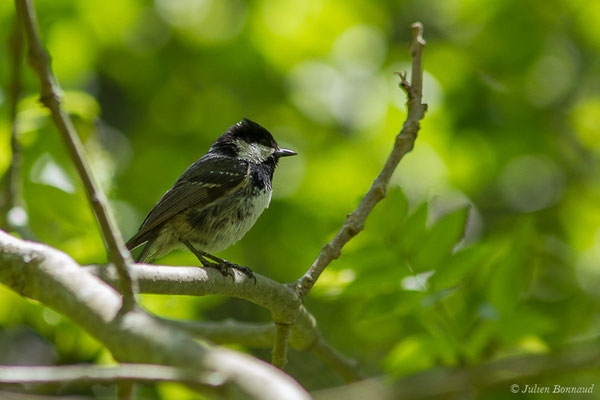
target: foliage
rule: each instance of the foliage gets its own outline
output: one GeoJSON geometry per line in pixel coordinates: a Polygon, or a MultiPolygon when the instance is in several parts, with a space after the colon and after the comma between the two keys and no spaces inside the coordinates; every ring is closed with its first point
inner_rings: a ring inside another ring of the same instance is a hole
{"type": "MultiPolygon", "coordinates": [[[[273,203],[243,240],[221,255],[283,283],[298,279],[354,207],[380,169],[404,118],[404,98],[392,71],[408,69],[409,24],[420,19],[426,28],[424,97],[430,108],[413,152],[402,161],[393,179],[394,187],[368,220],[364,230],[325,272],[306,301],[327,340],[346,355],[356,358],[367,373],[398,376],[439,366],[473,365],[510,355],[550,351],[582,338],[597,337],[600,271],[600,186],[598,178],[600,98],[597,93],[600,7],[593,2],[557,0],[548,5],[531,1],[501,0],[496,2],[316,0],[254,1],[88,0],[80,2],[37,0],[41,29],[65,94],[65,107],[73,115],[97,176],[110,197],[125,237],[134,233],[146,212],[187,166],[201,155],[219,133],[245,116],[269,128],[278,141],[301,155],[283,162],[276,173],[273,203]]],[[[37,86],[30,71],[26,71],[24,96],[19,104],[18,131],[23,150],[24,195],[30,227],[37,239],[65,251],[82,263],[99,263],[107,260],[98,230],[54,126],[36,101],[37,86]]],[[[1,347],[12,345],[16,332],[27,331],[46,353],[45,363],[111,362],[101,346],[60,315],[0,288],[1,347]]],[[[143,304],[163,316],[190,319],[268,321],[266,311],[232,298],[169,298],[146,296],[143,304]]],[[[309,354],[295,353],[287,370],[309,390],[341,384],[342,380],[309,354]]],[[[0,175],[6,171],[10,161],[9,94],[0,91],[0,175]]],[[[177,385],[143,389],[148,398],[185,398],[177,385]]],[[[175,252],[160,261],[164,264],[194,265],[198,262],[187,252],[175,252]]],[[[14,23],[12,2],[1,2],[0,19],[6,28],[14,23]]],[[[7,61],[9,29],[0,30],[0,55],[7,61]]],[[[8,62],[0,63],[0,80],[5,88],[9,81],[8,62]]],[[[567,384],[589,385],[593,378],[572,376],[567,384]]],[[[19,358],[1,362],[44,362],[37,359],[19,358]]],[[[268,352],[246,349],[268,360],[268,352]]],[[[508,394],[508,388],[498,388],[497,396],[508,394]]]]}

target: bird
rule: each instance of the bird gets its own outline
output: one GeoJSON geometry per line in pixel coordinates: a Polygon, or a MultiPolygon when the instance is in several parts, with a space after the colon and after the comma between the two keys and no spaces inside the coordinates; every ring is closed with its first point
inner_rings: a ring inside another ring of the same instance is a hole
{"type": "Polygon", "coordinates": [[[225,249],[241,239],[251,228],[265,209],[270,205],[273,175],[280,158],[297,155],[295,151],[280,148],[269,131],[254,121],[244,118],[239,122],[233,125],[217,138],[206,153],[186,170],[160,199],[147,215],[136,234],[127,241],[126,246],[130,251],[144,244],[144,248],[136,259],[137,263],[146,263],[163,256],[177,248],[187,248],[198,258],[203,267],[217,268],[223,275],[232,276],[235,269],[255,279],[250,268],[232,263],[211,254],[225,249]]]}

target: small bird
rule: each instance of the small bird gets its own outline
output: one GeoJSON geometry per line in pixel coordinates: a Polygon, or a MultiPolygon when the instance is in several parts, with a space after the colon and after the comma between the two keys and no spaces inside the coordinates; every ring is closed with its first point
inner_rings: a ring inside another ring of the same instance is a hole
{"type": "Polygon", "coordinates": [[[171,189],[166,192],[146,217],[138,231],[125,245],[132,250],[146,243],[136,262],[147,262],[164,255],[176,248],[186,248],[196,255],[204,267],[216,267],[222,274],[232,276],[232,267],[253,278],[253,273],[249,268],[232,263],[210,254],[225,249],[242,238],[254,224],[263,211],[268,207],[271,199],[273,174],[280,158],[296,155],[294,151],[280,148],[268,130],[256,123],[244,118],[216,139],[207,153],[189,167],[177,180],[171,189]]]}

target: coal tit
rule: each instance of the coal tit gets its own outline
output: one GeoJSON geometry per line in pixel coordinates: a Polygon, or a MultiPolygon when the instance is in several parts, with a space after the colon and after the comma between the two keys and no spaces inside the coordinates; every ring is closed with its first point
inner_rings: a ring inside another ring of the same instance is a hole
{"type": "Polygon", "coordinates": [[[132,250],[146,243],[136,262],[147,262],[164,255],[178,247],[187,248],[196,255],[204,267],[214,267],[226,275],[232,275],[231,268],[237,269],[250,276],[254,276],[249,268],[234,264],[210,254],[225,249],[242,238],[254,224],[271,200],[273,174],[279,158],[296,155],[295,151],[279,148],[269,131],[253,121],[244,118],[216,139],[207,153],[188,168],[150,211],[138,231],[126,244],[128,249],[132,250]]]}

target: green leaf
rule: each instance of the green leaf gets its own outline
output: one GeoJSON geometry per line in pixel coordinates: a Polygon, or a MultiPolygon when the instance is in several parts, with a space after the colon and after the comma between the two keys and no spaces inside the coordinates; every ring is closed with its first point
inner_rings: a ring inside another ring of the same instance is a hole
{"type": "Polygon", "coordinates": [[[341,296],[354,296],[369,297],[384,293],[394,292],[400,289],[402,279],[410,273],[404,260],[398,258],[394,252],[383,249],[373,252],[366,251],[355,253],[352,257],[352,262],[351,269],[356,272],[356,278],[346,286],[341,296]]]}
{"type": "Polygon", "coordinates": [[[411,264],[415,271],[420,271],[433,270],[439,268],[443,261],[450,256],[452,250],[464,234],[469,208],[464,207],[450,213],[441,218],[434,226],[429,229],[423,240],[415,244],[416,254],[411,260],[411,264]]]}
{"type": "Polygon", "coordinates": [[[401,235],[399,238],[399,247],[405,253],[411,253],[415,245],[422,240],[426,230],[426,226],[428,211],[428,203],[423,203],[408,217],[403,225],[401,235]]]}
{"type": "Polygon", "coordinates": [[[436,356],[433,351],[434,346],[432,346],[431,339],[423,336],[412,336],[404,339],[395,346],[391,351],[384,362],[384,366],[387,372],[394,376],[399,376],[424,370],[430,367],[434,364],[436,356]]]}
{"type": "Polygon", "coordinates": [[[535,244],[535,230],[532,222],[526,221],[512,231],[510,237],[501,241],[496,247],[494,258],[491,268],[492,273],[488,279],[489,285],[486,291],[488,300],[503,316],[511,314],[529,286],[531,281],[536,258],[534,254],[535,244]]]}
{"type": "Polygon", "coordinates": [[[441,263],[437,269],[434,275],[430,278],[429,283],[434,291],[454,286],[459,284],[465,280],[468,275],[478,267],[482,266],[484,263],[489,262],[492,255],[493,249],[487,246],[481,245],[475,245],[460,250],[450,256],[447,262],[441,263]]]}
{"type": "Polygon", "coordinates": [[[397,186],[388,190],[386,198],[381,201],[373,210],[366,222],[367,229],[370,227],[376,227],[379,233],[385,235],[397,235],[397,231],[401,230],[408,213],[408,202],[401,188],[397,186]]]}
{"type": "Polygon", "coordinates": [[[424,295],[422,292],[408,291],[397,288],[389,293],[383,292],[374,297],[367,300],[360,315],[361,320],[366,321],[374,321],[389,316],[403,316],[411,313],[415,310],[421,308],[422,299],[424,295]]]}

